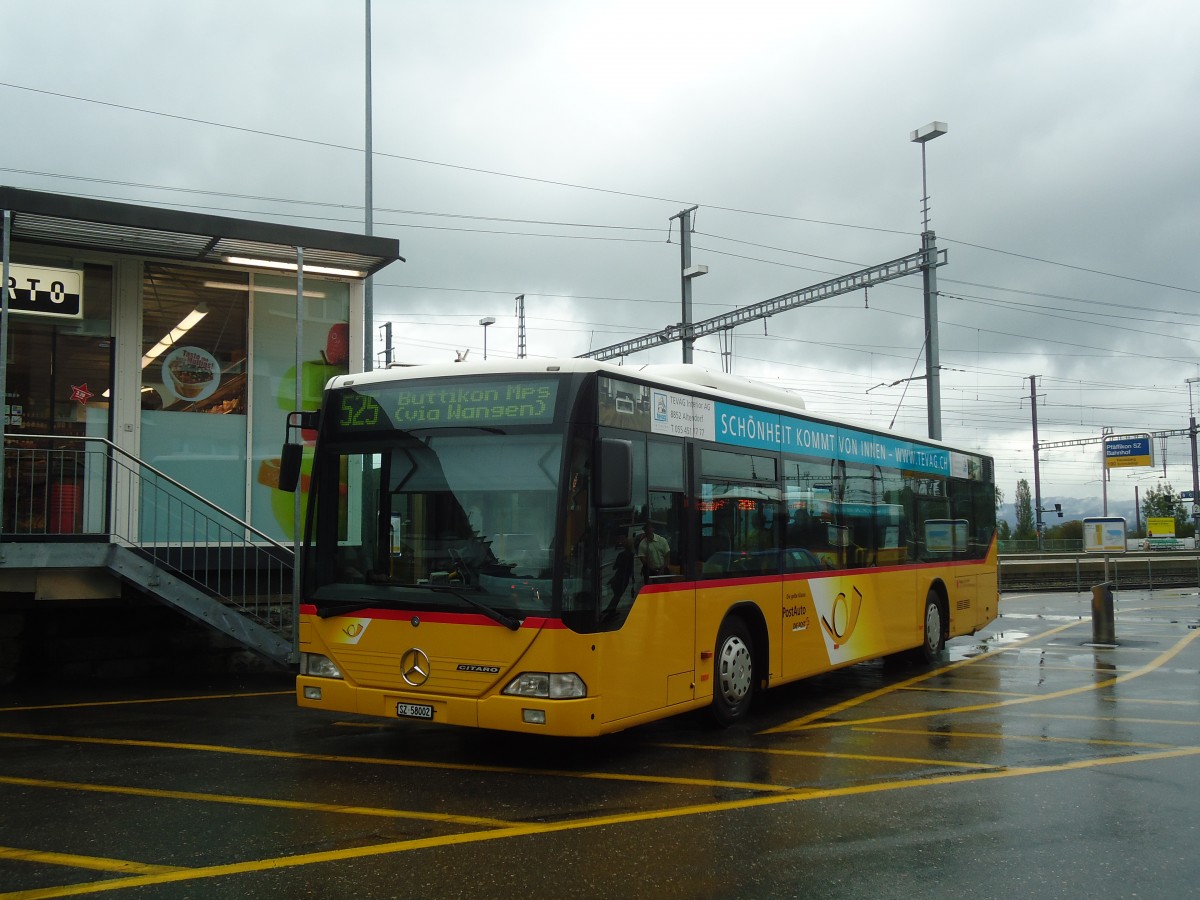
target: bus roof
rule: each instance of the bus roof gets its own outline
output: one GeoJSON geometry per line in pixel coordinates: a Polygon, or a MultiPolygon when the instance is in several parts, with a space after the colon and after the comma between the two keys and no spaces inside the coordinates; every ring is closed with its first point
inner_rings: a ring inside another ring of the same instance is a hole
{"type": "MultiPolygon", "coordinates": [[[[708,370],[700,366],[685,364],[651,364],[622,366],[586,358],[560,358],[510,359],[493,361],[437,363],[407,366],[395,365],[383,369],[334,377],[326,387],[331,389],[402,380],[496,374],[579,374],[602,373],[611,377],[646,382],[684,393],[716,393],[725,398],[774,409],[833,426],[843,426],[953,450],[960,448],[939,440],[907,434],[895,434],[873,425],[809,410],[799,394],[746,378],[708,370]]],[[[990,456],[979,451],[964,451],[979,456],[990,456]]]]}

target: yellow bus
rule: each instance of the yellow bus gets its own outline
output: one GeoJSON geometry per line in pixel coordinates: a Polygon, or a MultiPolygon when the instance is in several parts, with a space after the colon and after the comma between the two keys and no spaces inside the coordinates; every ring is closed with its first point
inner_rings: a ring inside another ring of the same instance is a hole
{"type": "MultiPolygon", "coordinates": [[[[318,413],[300,414],[305,428],[317,428],[302,549],[297,700],[303,707],[443,724],[567,736],[599,735],[706,706],[723,726],[745,718],[755,696],[767,688],[881,656],[906,653],[936,659],[949,637],[972,633],[995,619],[998,598],[993,461],[986,456],[813,415],[796,395],[689,366],[618,367],[589,360],[569,359],[397,368],[334,378],[318,413]]],[[[285,448],[284,486],[299,472],[297,444],[285,448]]]]}

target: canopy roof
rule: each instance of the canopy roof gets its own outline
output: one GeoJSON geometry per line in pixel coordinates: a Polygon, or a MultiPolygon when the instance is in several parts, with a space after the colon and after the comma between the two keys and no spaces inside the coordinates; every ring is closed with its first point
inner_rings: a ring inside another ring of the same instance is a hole
{"type": "Polygon", "coordinates": [[[295,267],[297,247],[302,248],[305,267],[322,266],[365,277],[400,259],[396,239],[346,233],[92,199],[0,186],[0,209],[12,212],[11,240],[183,261],[230,264],[230,259],[239,259],[238,266],[254,265],[244,260],[258,260],[295,267]]]}

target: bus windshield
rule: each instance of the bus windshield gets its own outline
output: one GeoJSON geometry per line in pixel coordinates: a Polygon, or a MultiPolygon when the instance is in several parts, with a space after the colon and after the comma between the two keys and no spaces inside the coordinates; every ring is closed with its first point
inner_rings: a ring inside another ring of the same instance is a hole
{"type": "Polygon", "coordinates": [[[342,441],[325,462],[318,497],[313,600],[339,612],[348,603],[404,607],[407,602],[424,608],[478,606],[520,617],[551,612],[553,592],[552,549],[563,443],[562,434],[506,434],[494,428],[454,428],[391,432],[359,446],[342,441]],[[330,481],[338,486],[335,503],[330,481]]]}

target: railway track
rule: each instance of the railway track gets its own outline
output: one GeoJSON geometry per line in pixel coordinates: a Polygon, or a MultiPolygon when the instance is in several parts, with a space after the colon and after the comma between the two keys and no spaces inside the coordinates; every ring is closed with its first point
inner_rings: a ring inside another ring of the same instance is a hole
{"type": "Polygon", "coordinates": [[[1200,554],[1190,551],[1158,551],[1103,555],[1075,553],[1055,553],[1002,555],[998,561],[1001,591],[1054,590],[1086,591],[1094,584],[1110,582],[1114,590],[1200,587],[1200,554]]]}

